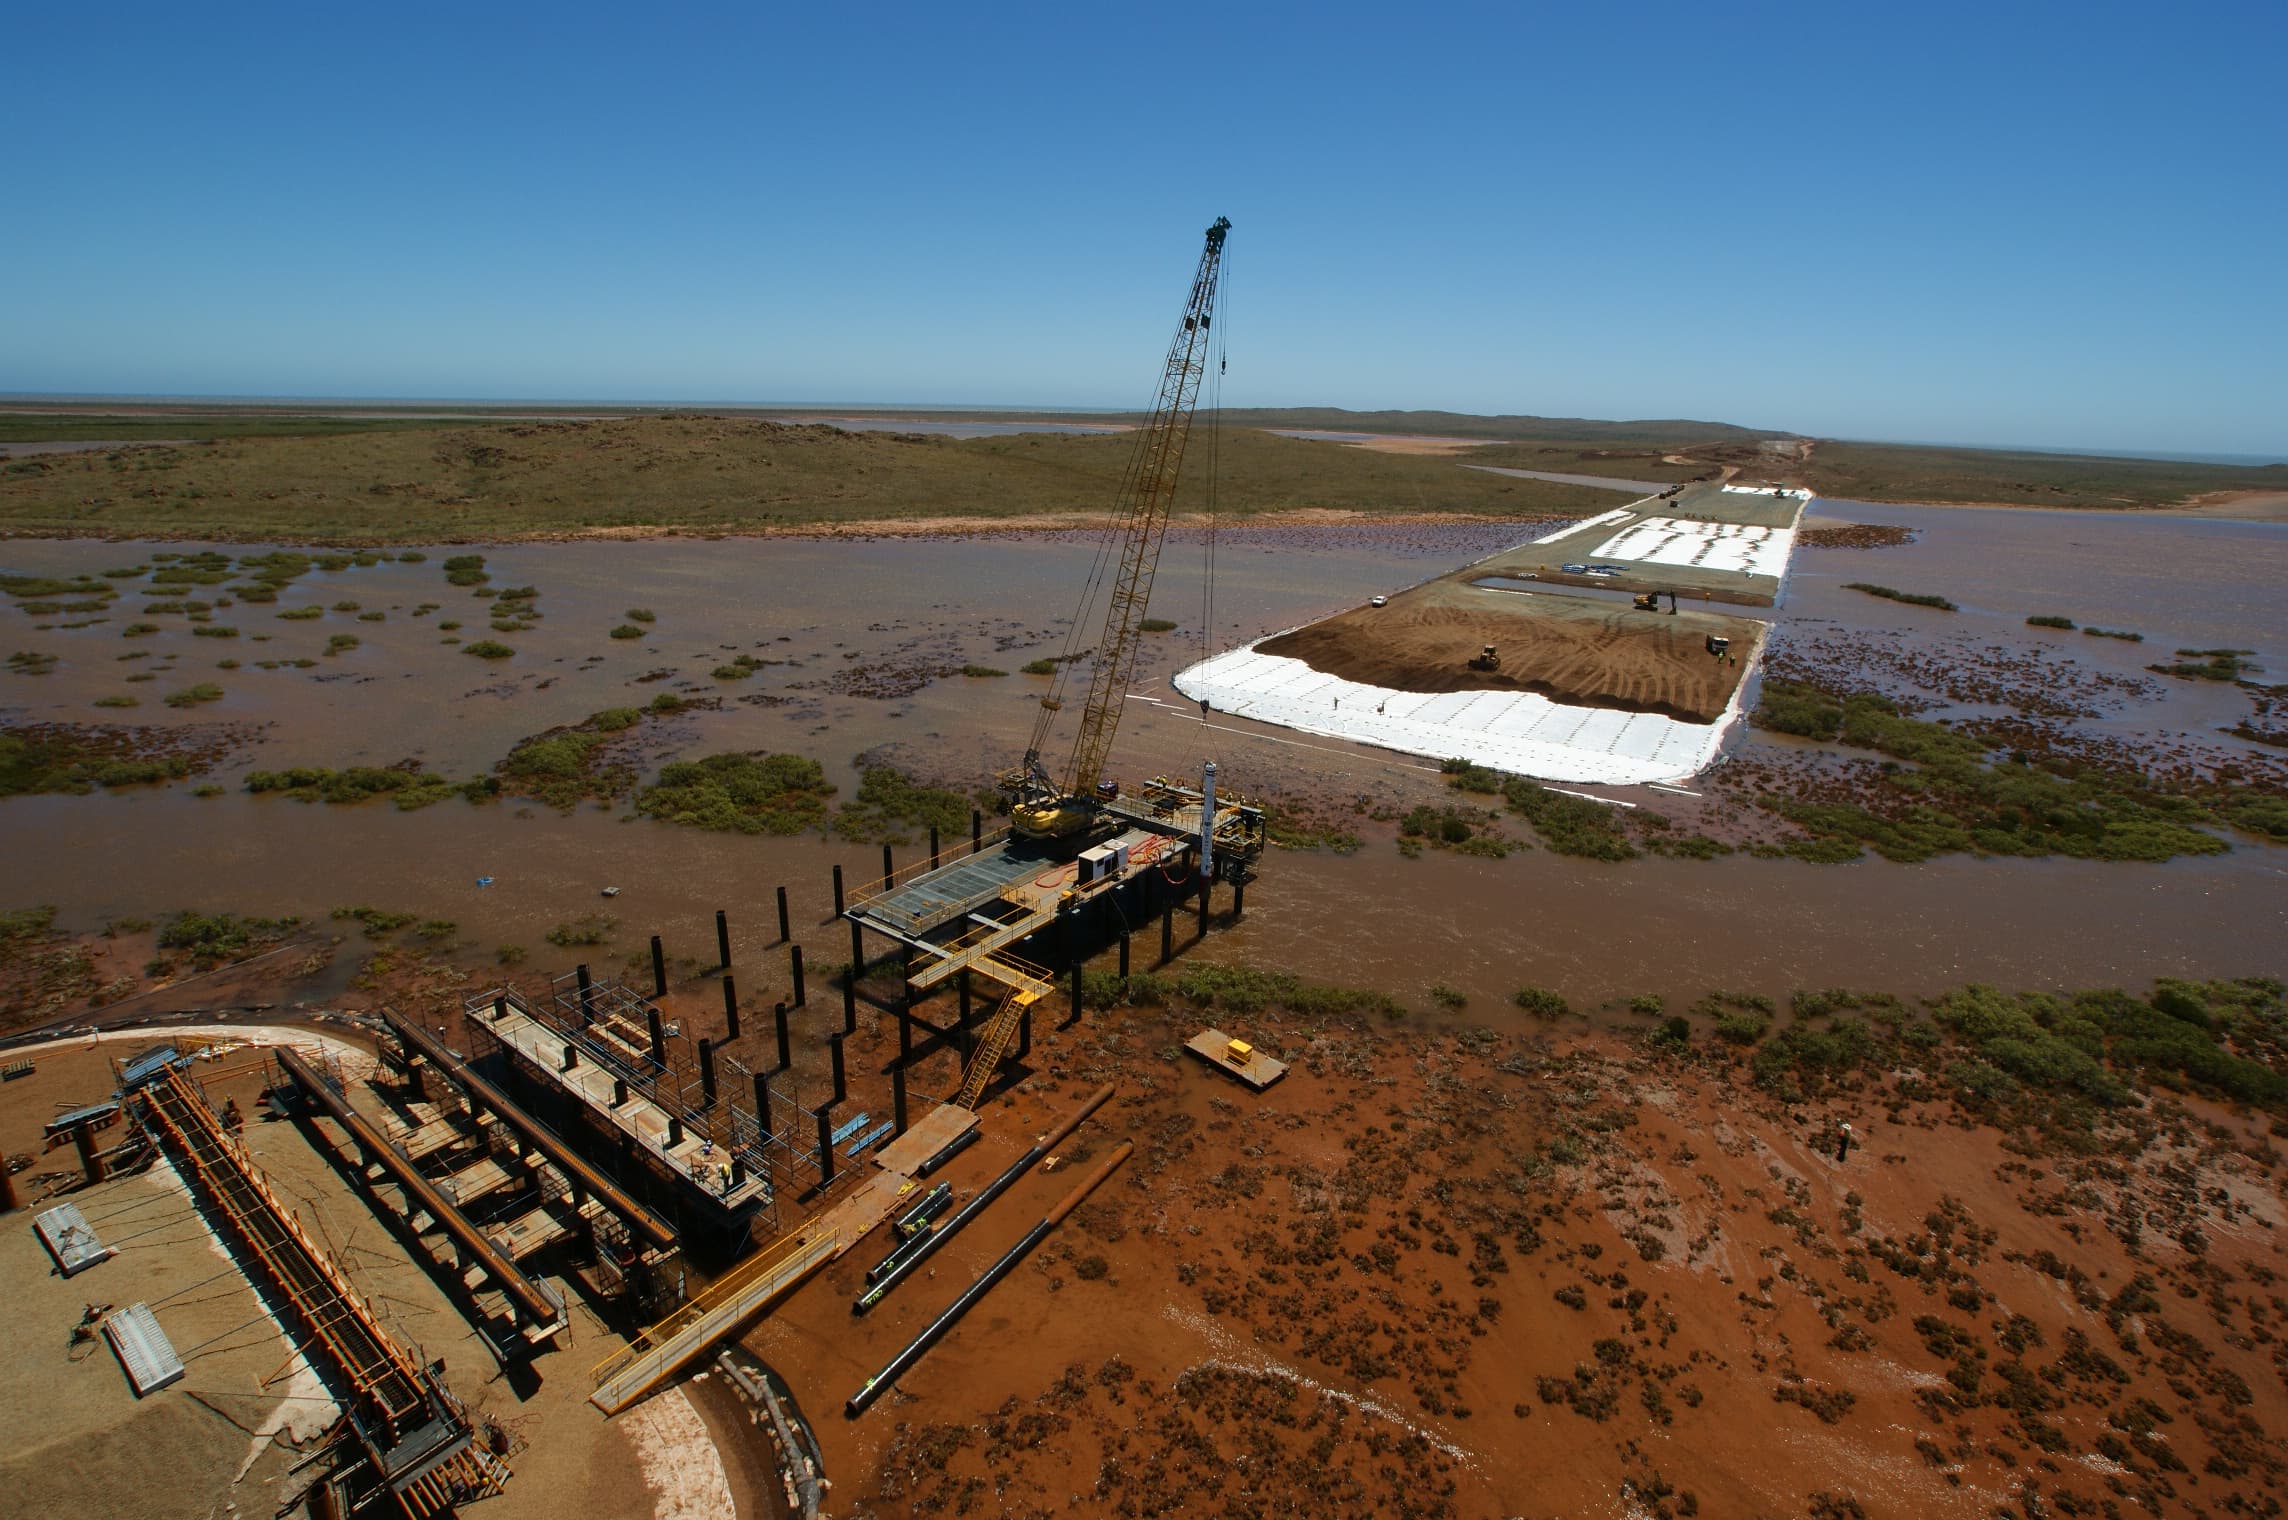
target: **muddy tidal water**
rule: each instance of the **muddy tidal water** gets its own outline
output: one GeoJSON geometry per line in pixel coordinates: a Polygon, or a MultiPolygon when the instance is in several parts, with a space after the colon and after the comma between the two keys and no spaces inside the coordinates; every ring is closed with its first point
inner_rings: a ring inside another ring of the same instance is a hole
{"type": "MultiPolygon", "coordinates": [[[[0,908],[51,902],[69,927],[195,908],[316,918],[357,903],[456,921],[473,969],[504,943],[529,947],[534,969],[574,957],[542,942],[551,925],[597,911],[617,920],[613,945],[587,958],[612,965],[660,931],[673,953],[708,959],[717,907],[751,948],[775,938],[773,888],[790,887],[797,939],[839,962],[848,940],[828,919],[830,866],[876,875],[878,846],[709,834],[628,818],[625,806],[327,807],[244,793],[248,770],[415,760],[456,779],[485,772],[520,738],[671,690],[722,705],[643,725],[642,765],[728,750],[791,750],[818,758],[847,795],[861,756],[881,756],[937,783],[980,786],[1021,751],[1043,682],[1017,667],[1058,650],[1096,543],[1075,534],[942,540],[668,539],[483,548],[494,587],[537,586],[539,625],[501,638],[516,656],[488,663],[443,640],[487,637],[486,602],[444,582],[442,558],[303,576],[272,605],[217,609],[238,638],[195,637],[181,615],[150,614],[160,633],[122,638],[151,596],[122,596],[105,621],[67,630],[11,609],[10,646],[58,656],[48,674],[0,673],[0,704],[10,721],[242,726],[247,740],[211,777],[225,792],[201,799],[188,786],[0,801],[0,908]],[[224,687],[220,701],[176,711],[160,698],[199,681],[224,687]],[[637,640],[607,636],[635,608],[656,614],[637,640]],[[740,653],[767,662],[739,681],[711,674],[740,653]],[[278,620],[281,609],[325,607],[317,620],[278,620]],[[999,678],[955,674],[970,662],[1012,672],[999,678]]],[[[1433,981],[1467,993],[1472,1016],[1498,1017],[1519,985],[1551,986],[1576,1001],[1837,985],[1920,994],[1971,980],[2044,987],[2144,982],[2157,975],[2288,975],[2288,851],[2237,839],[2228,855],[2162,864],[1958,859],[1820,867],[1787,860],[1580,862],[1535,849],[1503,860],[1399,855],[1383,830],[1355,854],[1272,851],[1242,919],[1186,953],[1388,990],[1424,1009],[1433,981]]],[[[1783,641],[1847,641],[1947,660],[1977,648],[2031,649],[2075,680],[2118,677],[2094,723],[2213,742],[2250,704],[2236,689],[2152,678],[2143,667],[2178,646],[2255,648],[2269,675],[2288,677],[2288,525],[1821,503],[1811,519],[1901,523],[1921,536],[1899,549],[1799,552],[1777,617],[1783,641]],[[1842,589],[1860,578],[1953,597],[1962,613],[1930,614],[1842,589]],[[2142,646],[2025,627],[2033,612],[2143,631],[2142,646]]],[[[1201,544],[1171,537],[1151,610],[1180,626],[1155,638],[1123,719],[1114,768],[1130,779],[1219,759],[1227,788],[1403,808],[1445,795],[1426,762],[1200,714],[1169,688],[1168,675],[1202,656],[1201,544]]],[[[1218,543],[1213,647],[1226,648],[1446,571],[1536,530],[1475,526],[1227,530],[1218,543]]],[[[199,546],[17,541],[0,547],[12,572],[92,573],[199,546]]],[[[776,956],[752,956],[741,990],[768,996],[776,956]]]]}

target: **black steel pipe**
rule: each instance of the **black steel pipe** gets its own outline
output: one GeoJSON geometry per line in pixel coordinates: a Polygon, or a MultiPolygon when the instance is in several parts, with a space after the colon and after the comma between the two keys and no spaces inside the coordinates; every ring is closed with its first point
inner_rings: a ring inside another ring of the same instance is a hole
{"type": "Polygon", "coordinates": [[[981,1128],[972,1127],[963,1132],[918,1166],[915,1175],[919,1177],[927,1177],[948,1163],[981,1137],[981,1128]]]}
{"type": "Polygon", "coordinates": [[[834,917],[842,917],[845,912],[845,904],[843,867],[836,863],[832,868],[834,917]]]}
{"type": "Polygon", "coordinates": [[[786,887],[782,885],[775,890],[781,943],[788,942],[791,938],[791,931],[789,901],[786,887]]]}
{"type": "Polygon", "coordinates": [[[728,968],[731,964],[731,950],[726,911],[718,909],[715,915],[716,927],[721,967],[728,968]]]}
{"type": "MultiPolygon", "coordinates": [[[[959,1296],[906,1347],[846,1402],[846,1416],[856,1418],[885,1392],[1010,1271],[1133,1152],[1133,1141],[1123,1141],[1085,1178],[968,1289],[959,1296]]],[[[935,1241],[937,1234],[925,1238],[935,1241]]]]}
{"type": "Polygon", "coordinates": [[[721,980],[725,1019],[728,1039],[734,1041],[739,1040],[741,1032],[737,996],[734,976],[726,972],[721,980]]]}
{"type": "Polygon", "coordinates": [[[920,1203],[893,1221],[893,1232],[902,1237],[908,1237],[916,1233],[920,1228],[941,1216],[951,1204],[952,1188],[951,1183],[940,1183],[931,1189],[920,1203]]]}
{"type": "Polygon", "coordinates": [[[898,1239],[890,1251],[880,1262],[866,1270],[865,1279],[869,1286],[897,1271],[905,1259],[921,1250],[921,1243],[930,1231],[930,1225],[925,1223],[917,1232],[898,1239]]]}
{"type": "Polygon", "coordinates": [[[807,1007],[807,999],[803,950],[801,945],[794,944],[789,946],[794,1007],[807,1007]]]}
{"type": "Polygon", "coordinates": [[[1072,1116],[1051,1133],[1044,1136],[954,1216],[926,1237],[927,1242],[900,1270],[873,1287],[853,1303],[853,1314],[863,1314],[876,1305],[904,1276],[971,1221],[1070,1134],[1114,1093],[1113,1084],[1101,1085],[1072,1116]]]}
{"type": "Polygon", "coordinates": [[[650,939],[650,950],[655,988],[655,997],[665,997],[667,990],[667,981],[662,937],[654,934],[650,939]]]}

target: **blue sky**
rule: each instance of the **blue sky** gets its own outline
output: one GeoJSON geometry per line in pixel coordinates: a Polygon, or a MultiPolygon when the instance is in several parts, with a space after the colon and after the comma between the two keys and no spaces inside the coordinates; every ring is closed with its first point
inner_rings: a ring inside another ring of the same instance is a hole
{"type": "Polygon", "coordinates": [[[0,200],[0,391],[790,401],[1137,407],[1145,403],[1206,222],[1231,216],[1226,403],[1714,419],[1842,436],[2288,455],[2288,119],[2279,108],[2288,5],[2234,5],[1213,7],[597,6],[20,7],[0,125],[12,150],[0,200]]]}

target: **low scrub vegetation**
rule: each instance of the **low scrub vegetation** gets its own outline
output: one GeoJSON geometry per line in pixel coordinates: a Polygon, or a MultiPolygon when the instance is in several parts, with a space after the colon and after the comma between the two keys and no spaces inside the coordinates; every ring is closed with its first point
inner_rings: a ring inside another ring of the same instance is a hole
{"type": "Polygon", "coordinates": [[[726,753],[664,766],[656,783],[637,794],[634,805],[638,813],[670,823],[717,831],[790,836],[826,826],[829,804],[834,791],[817,761],[795,755],[726,753]]]}
{"type": "Polygon", "coordinates": [[[340,769],[301,767],[275,771],[255,771],[246,778],[245,789],[253,794],[276,794],[304,802],[350,805],[387,795],[399,810],[410,811],[426,807],[458,794],[481,800],[469,788],[482,788],[482,782],[461,786],[409,764],[386,767],[357,766],[340,769]]]}
{"type": "Polygon", "coordinates": [[[1758,1082],[1790,1101],[1856,1085],[1904,1066],[1927,1074],[1922,1085],[2005,1127],[2029,1125],[2060,1135],[2088,1134],[2106,1111],[2127,1109],[2143,1088],[2176,1089],[2288,1114],[2288,987],[2268,978],[2200,982],[2162,979],[2144,999],[2114,988],[2065,993],[2008,993],[1984,984],[1955,989],[1916,1009],[1887,994],[1798,993],[1795,1021],[1755,1046],[1749,1060],[1758,1082]]]}
{"type": "Polygon", "coordinates": [[[1854,582],[1846,584],[1846,589],[1856,590],[1869,595],[1902,603],[1950,612],[1959,610],[1958,606],[1947,598],[1933,594],[1904,592],[1895,588],[1872,583],[1854,582]]]}
{"type": "Polygon", "coordinates": [[[857,795],[839,811],[834,821],[835,832],[853,841],[903,844],[935,827],[942,838],[951,839],[965,834],[970,822],[971,800],[959,792],[918,784],[909,776],[893,767],[879,765],[864,767],[857,795]]]}
{"type": "Polygon", "coordinates": [[[2150,775],[2122,773],[2060,757],[2045,765],[1983,737],[1976,724],[1948,725],[1907,716],[1890,699],[1871,693],[1841,695],[1801,682],[1767,681],[1754,721],[1769,729],[1874,752],[1892,760],[1849,794],[1818,799],[1772,793],[1759,797],[1760,805],[1800,826],[1812,837],[1791,851],[1812,860],[1849,860],[1867,848],[1896,861],[1919,861],[1948,853],[2148,860],[2218,853],[2229,847],[2209,829],[2223,823],[2266,837],[2288,838],[2288,805],[2261,793],[2221,787],[2196,795],[2167,789],[2150,775]]]}

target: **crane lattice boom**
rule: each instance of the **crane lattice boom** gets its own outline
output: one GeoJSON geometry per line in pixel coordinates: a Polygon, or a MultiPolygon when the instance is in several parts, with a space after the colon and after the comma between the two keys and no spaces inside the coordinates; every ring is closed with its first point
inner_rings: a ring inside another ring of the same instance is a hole
{"type": "Polygon", "coordinates": [[[1125,693],[1140,651],[1144,617],[1200,389],[1208,366],[1222,252],[1230,220],[1220,217],[1206,232],[1206,242],[1178,328],[1170,345],[1155,406],[1137,440],[1122,479],[1114,511],[1120,558],[1090,674],[1089,689],[1061,790],[1052,783],[1039,758],[1062,698],[1064,664],[1043,703],[1025,759],[1014,810],[1015,826],[1029,834],[1065,834],[1081,826],[1111,748],[1125,693]]]}

